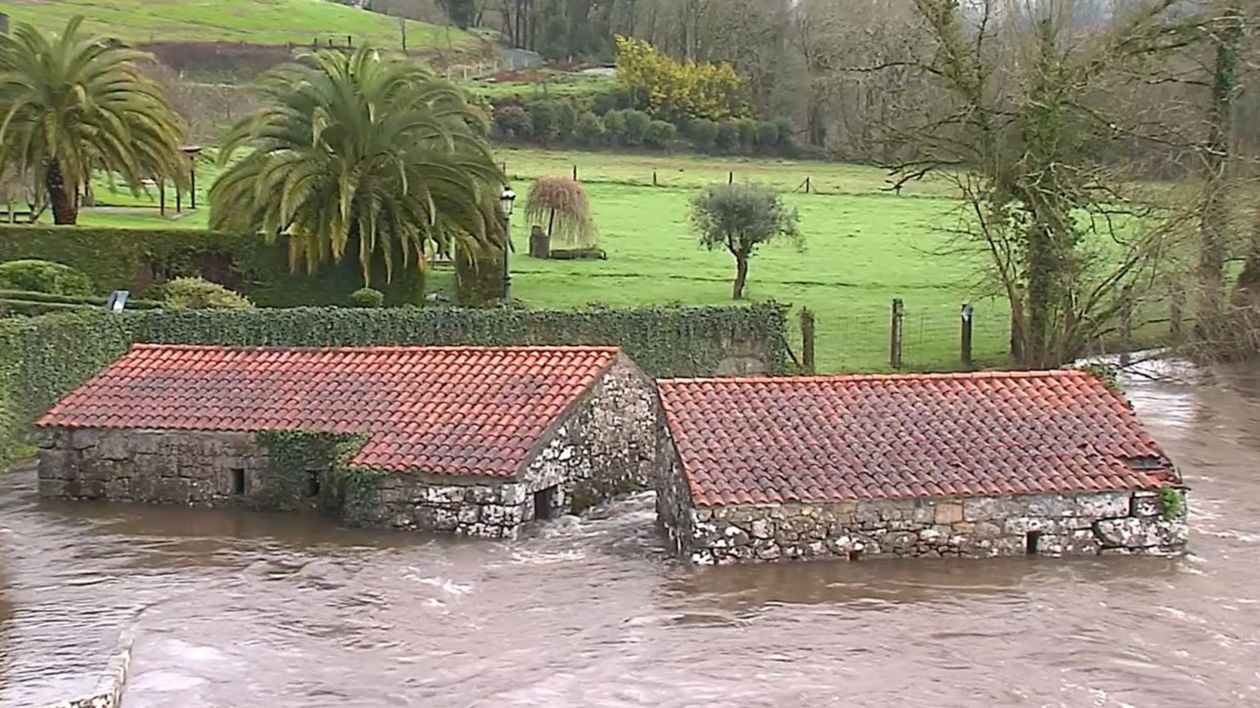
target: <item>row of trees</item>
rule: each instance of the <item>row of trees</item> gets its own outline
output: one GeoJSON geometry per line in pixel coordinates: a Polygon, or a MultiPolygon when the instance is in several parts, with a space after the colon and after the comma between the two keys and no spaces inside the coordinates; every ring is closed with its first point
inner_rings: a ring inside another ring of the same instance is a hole
{"type": "MultiPolygon", "coordinates": [[[[350,255],[361,262],[365,283],[392,276],[395,267],[420,265],[429,242],[444,250],[458,241],[464,254],[499,250],[504,241],[498,202],[504,181],[487,144],[488,122],[484,112],[468,103],[464,92],[412,62],[362,48],[350,56],[330,50],[313,53],[264,76],[257,87],[265,106],[234,126],[219,156],[225,171],[211,189],[212,227],[291,238],[293,261],[312,270],[350,255]]],[[[140,194],[148,179],[187,180],[187,161],[180,149],[185,123],[168,105],[160,89],[137,69],[148,56],[82,32],[78,17],[58,36],[47,37],[23,24],[10,36],[0,36],[0,116],[0,172],[15,173],[35,185],[37,200],[51,202],[55,223],[69,226],[77,221],[79,198],[95,171],[103,171],[140,194]]]]}
{"type": "Polygon", "coordinates": [[[646,112],[633,109],[610,109],[601,114],[585,109],[582,102],[568,98],[554,99],[535,99],[523,104],[500,102],[495,105],[492,118],[495,138],[502,140],[530,142],[546,145],[573,144],[589,147],[610,146],[666,148],[679,147],[726,154],[788,154],[795,150],[791,124],[785,121],[756,121],[749,119],[728,119],[720,122],[704,118],[682,120],[676,123],[654,119],[646,112]]]}

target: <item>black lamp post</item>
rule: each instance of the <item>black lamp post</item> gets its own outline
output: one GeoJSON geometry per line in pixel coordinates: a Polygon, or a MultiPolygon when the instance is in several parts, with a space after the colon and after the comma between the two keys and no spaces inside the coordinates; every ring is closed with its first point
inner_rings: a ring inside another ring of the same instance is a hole
{"type": "Polygon", "coordinates": [[[516,194],[510,187],[504,186],[500,199],[500,205],[504,221],[504,230],[503,281],[504,292],[503,297],[505,303],[511,303],[511,274],[509,261],[511,249],[511,218],[513,211],[516,194]]]}

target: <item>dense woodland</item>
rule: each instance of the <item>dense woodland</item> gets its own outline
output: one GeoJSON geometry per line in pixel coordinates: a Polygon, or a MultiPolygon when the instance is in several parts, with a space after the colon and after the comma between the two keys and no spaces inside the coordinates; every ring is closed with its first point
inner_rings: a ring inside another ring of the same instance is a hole
{"type": "MultiPolygon", "coordinates": [[[[758,110],[766,117],[790,117],[797,126],[801,142],[830,149],[851,159],[888,160],[895,156],[898,143],[892,131],[948,102],[930,76],[913,70],[916,54],[932,42],[921,9],[934,3],[907,0],[345,0],[383,12],[494,30],[511,46],[537,51],[552,60],[612,60],[617,34],[643,39],[668,54],[685,60],[727,62],[749,78],[758,110]]],[[[1062,40],[1070,44],[1103,30],[1144,3],[1138,0],[991,0],[961,4],[975,22],[988,12],[989,31],[1020,32],[1029,28],[1020,18],[1055,14],[1062,40]]],[[[1126,97],[1142,108],[1161,106],[1166,117],[1190,127],[1205,99],[1215,56],[1209,44],[1193,43],[1174,56],[1162,57],[1145,90],[1126,97]],[[1179,117],[1174,109],[1187,108],[1179,117]]],[[[1149,169],[1172,173],[1185,167],[1183,153],[1135,138],[1133,149],[1150,162],[1149,169]]],[[[1260,146],[1260,120],[1241,120],[1236,127],[1237,138],[1247,147],[1260,146]]],[[[1171,14],[1209,11],[1232,3],[1182,0],[1168,4],[1171,14]]],[[[1254,92],[1239,92],[1235,107],[1241,116],[1260,115],[1260,100],[1254,92]]],[[[1236,3],[1245,12],[1254,0],[1236,3]]]]}

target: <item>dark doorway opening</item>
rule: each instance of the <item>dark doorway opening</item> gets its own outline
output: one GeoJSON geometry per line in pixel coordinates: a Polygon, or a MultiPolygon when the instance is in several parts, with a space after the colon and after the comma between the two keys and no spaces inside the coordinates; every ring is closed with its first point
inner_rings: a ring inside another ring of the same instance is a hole
{"type": "Polygon", "coordinates": [[[321,479],[320,472],[316,470],[307,470],[307,485],[306,494],[308,498],[314,498],[319,496],[321,491],[321,479]]]}
{"type": "Polygon", "coordinates": [[[557,487],[553,486],[533,493],[534,509],[534,516],[535,520],[545,520],[552,519],[555,511],[557,492],[557,487]]]}
{"type": "Polygon", "coordinates": [[[238,496],[242,496],[246,494],[246,477],[244,469],[231,469],[232,490],[232,494],[238,496]]]}
{"type": "Polygon", "coordinates": [[[1036,531],[1031,531],[1026,533],[1026,555],[1038,555],[1042,532],[1036,531]]]}

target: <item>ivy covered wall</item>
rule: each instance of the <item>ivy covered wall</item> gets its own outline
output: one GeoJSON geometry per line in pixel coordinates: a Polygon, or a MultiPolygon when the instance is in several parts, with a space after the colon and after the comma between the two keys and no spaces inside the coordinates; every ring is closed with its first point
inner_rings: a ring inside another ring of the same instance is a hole
{"type": "Polygon", "coordinates": [[[113,313],[97,311],[0,320],[0,453],[34,420],[57,401],[126,352],[133,342],[261,346],[482,345],[618,345],[651,377],[683,377],[732,373],[731,362],[736,360],[739,373],[784,373],[786,369],[786,307],[769,303],[750,306],[564,310],[533,310],[433,308],[350,309],[334,308],[175,311],[160,310],[113,313]],[[760,362],[759,371],[747,368],[748,361],[760,362]]]}

